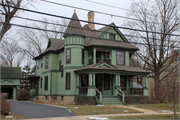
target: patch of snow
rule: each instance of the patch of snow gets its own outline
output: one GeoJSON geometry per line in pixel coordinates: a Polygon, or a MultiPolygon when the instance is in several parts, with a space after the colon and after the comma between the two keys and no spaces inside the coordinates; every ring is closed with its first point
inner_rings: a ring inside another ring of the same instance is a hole
{"type": "Polygon", "coordinates": [[[168,110],[157,110],[157,112],[162,113],[172,113],[172,111],[168,110]]]}
{"type": "Polygon", "coordinates": [[[7,118],[12,118],[14,116],[10,115],[8,116],[5,117],[7,118]]]}
{"type": "Polygon", "coordinates": [[[99,105],[95,105],[98,106],[105,106],[103,105],[97,104],[99,105]]]}
{"type": "Polygon", "coordinates": [[[126,110],[123,110],[123,112],[128,112],[127,108],[126,110]]]}
{"type": "Polygon", "coordinates": [[[110,120],[106,117],[100,118],[101,117],[90,117],[87,119],[92,120],[110,120]]]}
{"type": "Polygon", "coordinates": [[[67,109],[68,111],[72,113],[71,110],[67,109]]]}
{"type": "Polygon", "coordinates": [[[74,107],[74,109],[78,109],[78,107],[74,107]]]}

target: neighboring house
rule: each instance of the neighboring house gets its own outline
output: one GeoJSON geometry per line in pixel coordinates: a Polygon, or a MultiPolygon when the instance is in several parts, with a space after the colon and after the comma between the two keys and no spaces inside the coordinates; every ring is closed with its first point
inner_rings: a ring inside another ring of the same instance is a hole
{"type": "MultiPolygon", "coordinates": [[[[50,39],[46,49],[43,53],[33,59],[36,60],[36,80],[33,80],[38,83],[38,88],[31,89],[31,96],[35,96],[34,93],[38,90],[38,101],[51,101],[51,98],[56,98],[60,102],[69,103],[73,103],[76,96],[89,97],[93,98],[97,104],[108,104],[110,99],[110,104],[124,104],[128,96],[132,97],[135,101],[141,96],[147,99],[148,97],[148,91],[146,77],[149,72],[145,71],[138,67],[130,67],[129,64],[132,55],[139,49],[132,45],[131,45],[114,23],[111,23],[110,26],[106,26],[98,30],[95,30],[95,25],[91,23],[86,24],[82,27],[78,19],[76,12],[75,11],[69,24],[65,32],[64,36],[64,40],[56,39],[50,39]],[[137,76],[141,76],[143,82],[143,86],[134,88],[133,79],[137,79],[137,76]]],[[[90,22],[94,22],[94,12],[88,12],[88,19],[90,22]]]]}
{"type": "Polygon", "coordinates": [[[22,76],[20,67],[1,67],[1,93],[7,94],[9,96],[6,96],[10,99],[17,99],[17,89],[20,89],[20,80],[22,76]]]}

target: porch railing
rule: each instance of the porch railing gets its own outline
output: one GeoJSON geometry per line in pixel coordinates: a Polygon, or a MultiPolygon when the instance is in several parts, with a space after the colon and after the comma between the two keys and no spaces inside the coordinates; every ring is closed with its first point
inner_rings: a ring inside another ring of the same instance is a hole
{"type": "Polygon", "coordinates": [[[99,102],[99,104],[102,104],[102,93],[95,87],[96,92],[96,96],[99,102]]]}
{"type": "Polygon", "coordinates": [[[143,88],[129,88],[129,94],[133,94],[142,95],[143,93],[143,88]]]}
{"type": "Polygon", "coordinates": [[[79,94],[87,94],[88,90],[88,88],[86,87],[82,87],[80,88],[79,89],[79,94]]]}
{"type": "Polygon", "coordinates": [[[38,96],[38,89],[34,89],[30,94],[29,96],[29,100],[34,100],[32,99],[36,96],[38,96]]]}
{"type": "Polygon", "coordinates": [[[122,89],[117,88],[118,93],[117,97],[118,96],[120,100],[124,103],[125,102],[124,99],[124,92],[120,90],[122,89]]]}
{"type": "MultiPolygon", "coordinates": [[[[103,63],[101,62],[111,63],[111,59],[105,59],[97,58],[96,61],[96,63],[103,63]]],[[[89,59],[89,64],[93,64],[93,59],[89,59]]]]}

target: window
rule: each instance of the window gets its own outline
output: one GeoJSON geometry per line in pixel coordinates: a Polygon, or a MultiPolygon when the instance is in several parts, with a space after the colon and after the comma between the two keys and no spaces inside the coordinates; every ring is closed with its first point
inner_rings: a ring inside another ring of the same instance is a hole
{"type": "Polygon", "coordinates": [[[40,88],[42,88],[42,77],[41,79],[41,83],[40,86],[41,84],[40,88]]]}
{"type": "Polygon", "coordinates": [[[123,52],[117,52],[117,65],[125,65],[125,53],[123,52]]]}
{"type": "Polygon", "coordinates": [[[115,34],[109,34],[109,39],[114,40],[115,40],[115,34]]]}
{"type": "Polygon", "coordinates": [[[67,49],[66,52],[66,63],[71,63],[71,49],[67,49]]]}
{"type": "Polygon", "coordinates": [[[37,60],[37,69],[39,69],[39,60],[37,60]]]}
{"type": "Polygon", "coordinates": [[[41,68],[43,68],[43,57],[41,60],[41,68]]]}
{"type": "Polygon", "coordinates": [[[66,73],[66,90],[70,90],[70,73],[66,73]]]}
{"type": "Polygon", "coordinates": [[[59,70],[61,73],[61,77],[63,77],[63,66],[61,64],[61,59],[59,62],[59,70]]]}
{"type": "Polygon", "coordinates": [[[49,63],[49,55],[45,56],[45,69],[48,69],[49,63]]]}
{"type": "Polygon", "coordinates": [[[120,85],[122,90],[126,90],[126,77],[124,76],[120,76],[120,85]]]}
{"type": "Polygon", "coordinates": [[[45,80],[44,89],[46,92],[48,89],[48,76],[45,76],[45,80]]]}
{"type": "Polygon", "coordinates": [[[84,64],[84,50],[82,48],[82,64],[84,64]]]}

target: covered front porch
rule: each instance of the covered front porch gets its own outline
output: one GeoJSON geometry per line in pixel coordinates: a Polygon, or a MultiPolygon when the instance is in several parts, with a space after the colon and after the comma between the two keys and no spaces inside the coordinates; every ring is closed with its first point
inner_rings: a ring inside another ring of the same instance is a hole
{"type": "Polygon", "coordinates": [[[116,67],[105,63],[101,64],[99,64],[100,66],[99,65],[96,69],[94,68],[93,70],[89,69],[84,70],[80,72],[76,72],[77,80],[77,82],[76,95],[85,96],[95,96],[99,102],[101,105],[104,97],[115,97],[119,98],[119,102],[125,103],[125,97],[130,96],[148,96],[148,91],[147,87],[146,74],[134,73],[126,72],[123,70],[116,70],[109,67],[116,67]],[[104,68],[102,67],[103,65],[104,67],[104,68]]]}

